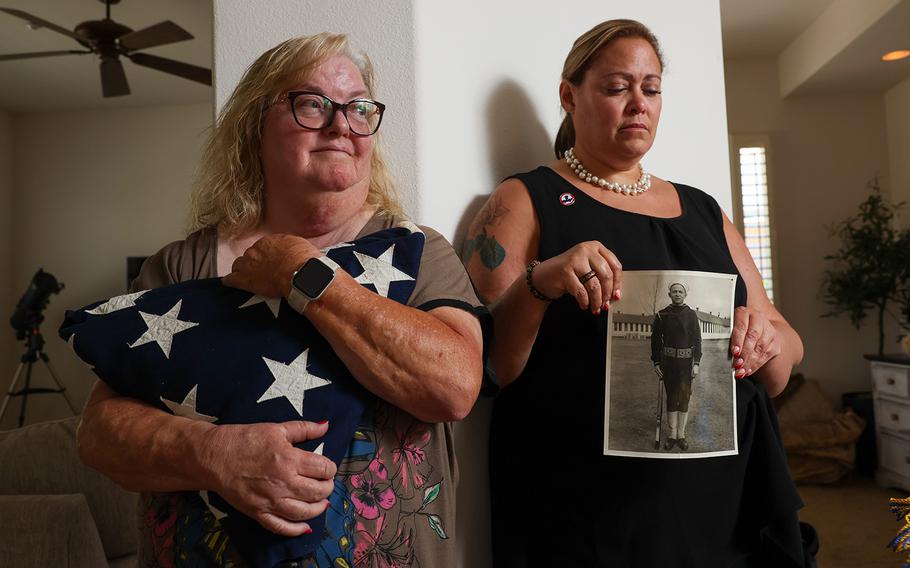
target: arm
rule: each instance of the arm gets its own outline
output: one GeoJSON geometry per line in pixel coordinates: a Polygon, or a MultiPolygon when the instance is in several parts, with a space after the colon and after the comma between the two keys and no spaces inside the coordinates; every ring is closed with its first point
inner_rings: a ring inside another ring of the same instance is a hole
{"type": "Polygon", "coordinates": [[[655,314],[654,321],[652,325],[651,342],[651,357],[655,371],[659,379],[663,379],[663,374],[661,364],[660,365],[663,345],[663,332],[662,328],[663,322],[659,312],[655,314]]]}
{"type": "Polygon", "coordinates": [[[384,298],[364,288],[346,273],[340,270],[336,280],[322,298],[308,306],[305,314],[327,340],[357,380],[376,395],[423,421],[434,422],[462,420],[469,413],[479,393],[482,375],[482,339],[480,325],[476,317],[460,308],[441,307],[425,312],[384,298]]]}
{"type": "MultiPolygon", "coordinates": [[[[423,421],[434,422],[460,420],[470,411],[479,393],[482,375],[482,336],[479,322],[474,315],[455,307],[438,307],[427,312],[395,302],[366,289],[343,270],[339,270],[333,282],[319,299],[308,304],[304,314],[326,339],[356,379],[372,393],[423,421]]],[[[311,257],[322,254],[304,238],[291,235],[271,235],[261,239],[235,261],[232,272],[223,282],[267,297],[286,297],[290,291],[292,274],[311,257]]]]}
{"type": "Polygon", "coordinates": [[[328,425],[305,422],[288,422],[283,424],[215,425],[172,415],[134,399],[121,396],[100,381],[95,384],[86,404],[76,437],[78,454],[87,465],[103,473],[129,491],[152,491],[214,490],[239,510],[260,522],[267,529],[289,537],[304,534],[310,530],[303,520],[315,517],[326,508],[325,498],[333,491],[335,466],[328,458],[293,448],[294,443],[320,437],[327,431],[328,425]]]}
{"type": "Polygon", "coordinates": [[[772,397],[781,393],[786,386],[793,367],[801,361],[803,356],[803,345],[799,336],[769,300],[763,286],[760,274],[742,238],[728,218],[724,214],[724,231],[727,243],[736,266],[746,285],[748,293],[747,306],[735,309],[731,346],[738,377],[754,374],[772,397]]]}
{"type": "Polygon", "coordinates": [[[650,344],[651,342],[651,360],[656,365],[660,365],[663,342],[663,333],[662,326],[663,322],[658,311],[655,315],[653,323],[650,344]]]}
{"type": "MultiPolygon", "coordinates": [[[[525,268],[538,254],[539,228],[530,198],[521,182],[512,178],[502,183],[494,192],[472,222],[465,240],[475,243],[470,254],[462,259],[481,299],[489,305],[495,322],[491,364],[498,382],[504,387],[511,383],[524,368],[548,304],[532,296],[524,282],[525,268]],[[483,253],[482,244],[490,248],[501,247],[501,257],[483,253]]],[[[539,265],[534,276],[539,277],[539,265]]]]}
{"type": "Polygon", "coordinates": [[[698,374],[700,369],[700,360],[702,356],[702,341],[700,325],[696,312],[692,310],[693,337],[695,338],[693,345],[693,365],[691,371],[691,375],[694,379],[698,374]]]}
{"type": "MultiPolygon", "coordinates": [[[[463,259],[482,299],[490,304],[495,323],[491,361],[497,378],[503,387],[511,383],[525,367],[549,302],[533,297],[525,281],[526,267],[538,254],[540,230],[531,200],[523,183],[515,179],[508,179],[498,187],[473,221],[466,239],[475,244],[465,249],[473,252],[463,259]],[[501,247],[500,254],[484,254],[480,252],[484,245],[491,248],[501,247]]],[[[610,299],[619,299],[620,264],[613,254],[597,242],[586,242],[541,263],[533,271],[533,285],[547,297],[556,299],[568,293],[574,297],[581,309],[589,309],[596,314],[609,305],[610,299]],[[591,270],[596,271],[596,276],[583,285],[578,278],[591,270]]]]}

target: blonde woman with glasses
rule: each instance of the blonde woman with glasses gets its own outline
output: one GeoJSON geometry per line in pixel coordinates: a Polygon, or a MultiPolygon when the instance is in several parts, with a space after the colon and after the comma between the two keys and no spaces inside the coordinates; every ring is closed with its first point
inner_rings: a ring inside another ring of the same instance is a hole
{"type": "MultiPolygon", "coordinates": [[[[308,520],[327,513],[318,547],[303,558],[283,558],[280,566],[367,566],[414,565],[455,568],[455,465],[451,423],[467,415],[479,393],[482,373],[481,327],[475,310],[480,306],[461,263],[445,239],[432,229],[414,226],[403,216],[376,137],[387,107],[374,99],[373,69],[367,59],[352,52],[344,35],[322,34],[288,40],[263,54],[250,66],[221,113],[204,154],[193,210],[196,230],[184,240],[168,245],[146,262],[133,288],[140,290],[188,280],[221,276],[226,284],[269,298],[282,298],[314,326],[357,382],[369,393],[368,409],[340,466],[321,455],[296,448],[294,444],[323,437],[332,424],[302,421],[249,424],[216,424],[179,417],[118,394],[103,383],[97,383],[86,406],[77,438],[82,459],[128,489],[142,492],[140,566],[246,565],[230,538],[224,540],[216,520],[195,491],[213,491],[275,535],[292,538],[312,532],[308,520]],[[330,261],[334,250],[393,227],[407,227],[426,236],[413,291],[405,304],[385,298],[395,281],[408,279],[393,263],[393,253],[362,259],[363,273],[350,274],[330,261]]],[[[302,387],[292,385],[283,395],[303,399],[302,387]]]]}

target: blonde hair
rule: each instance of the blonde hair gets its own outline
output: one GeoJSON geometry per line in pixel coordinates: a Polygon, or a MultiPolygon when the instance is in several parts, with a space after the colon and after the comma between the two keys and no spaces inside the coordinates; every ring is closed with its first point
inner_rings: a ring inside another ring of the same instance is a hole
{"type": "MultiPolygon", "coordinates": [[[[241,234],[256,227],[260,223],[263,211],[264,178],[260,159],[262,122],[266,110],[281,99],[294,84],[304,79],[317,67],[332,57],[342,55],[351,59],[359,69],[371,97],[374,90],[373,66],[365,54],[359,57],[351,54],[347,37],[342,34],[321,33],[316,35],[290,39],[265,52],[250,65],[221,111],[205,146],[192,197],[191,224],[193,229],[218,226],[232,235],[241,234]]],[[[383,213],[400,214],[401,210],[397,189],[380,152],[379,140],[375,133],[371,159],[371,178],[366,203],[383,213]]]]}
{"type": "MultiPolygon", "coordinates": [[[[664,67],[664,59],[656,36],[643,24],[635,20],[615,19],[603,22],[586,32],[575,41],[565,61],[561,78],[577,86],[581,84],[587,71],[603,49],[616,39],[625,38],[640,38],[649,42],[658,58],[662,71],[664,67]]],[[[575,144],[575,131],[571,114],[566,114],[556,136],[554,148],[557,159],[561,159],[566,151],[575,144]]]]}

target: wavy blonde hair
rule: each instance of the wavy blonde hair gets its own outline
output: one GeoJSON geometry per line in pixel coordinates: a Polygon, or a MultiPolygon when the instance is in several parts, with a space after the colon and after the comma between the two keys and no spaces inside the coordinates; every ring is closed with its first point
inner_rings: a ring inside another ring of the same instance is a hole
{"type": "MultiPolygon", "coordinates": [[[[622,38],[639,38],[648,41],[658,58],[662,71],[665,65],[663,56],[658,40],[648,27],[638,21],[625,19],[615,19],[600,23],[579,37],[574,43],[565,61],[561,78],[577,86],[581,84],[586,73],[602,50],[615,40],[622,38]]],[[[575,144],[575,130],[571,114],[566,113],[556,137],[554,148],[557,160],[563,158],[565,152],[575,144]]]]}
{"type": "MultiPolygon", "coordinates": [[[[346,34],[321,33],[316,35],[290,39],[265,52],[251,64],[219,114],[203,151],[202,160],[192,196],[191,229],[217,226],[233,236],[253,229],[262,221],[264,178],[260,159],[262,123],[265,111],[284,96],[297,83],[304,79],[317,67],[332,57],[342,55],[351,59],[358,68],[370,95],[374,93],[374,74],[371,62],[365,54],[358,56],[351,53],[346,34]]],[[[375,133],[371,159],[371,179],[366,203],[384,213],[401,214],[401,207],[396,187],[381,154],[378,137],[375,133]]]]}

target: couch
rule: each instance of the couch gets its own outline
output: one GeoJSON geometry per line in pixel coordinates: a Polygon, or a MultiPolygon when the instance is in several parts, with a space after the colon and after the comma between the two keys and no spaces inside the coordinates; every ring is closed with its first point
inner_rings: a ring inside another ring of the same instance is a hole
{"type": "Polygon", "coordinates": [[[137,494],[126,491],[80,461],[75,451],[75,432],[79,416],[60,420],[35,424],[9,431],[0,431],[0,566],[21,568],[63,566],[72,568],[91,567],[131,568],[136,565],[137,531],[137,494]]]}

